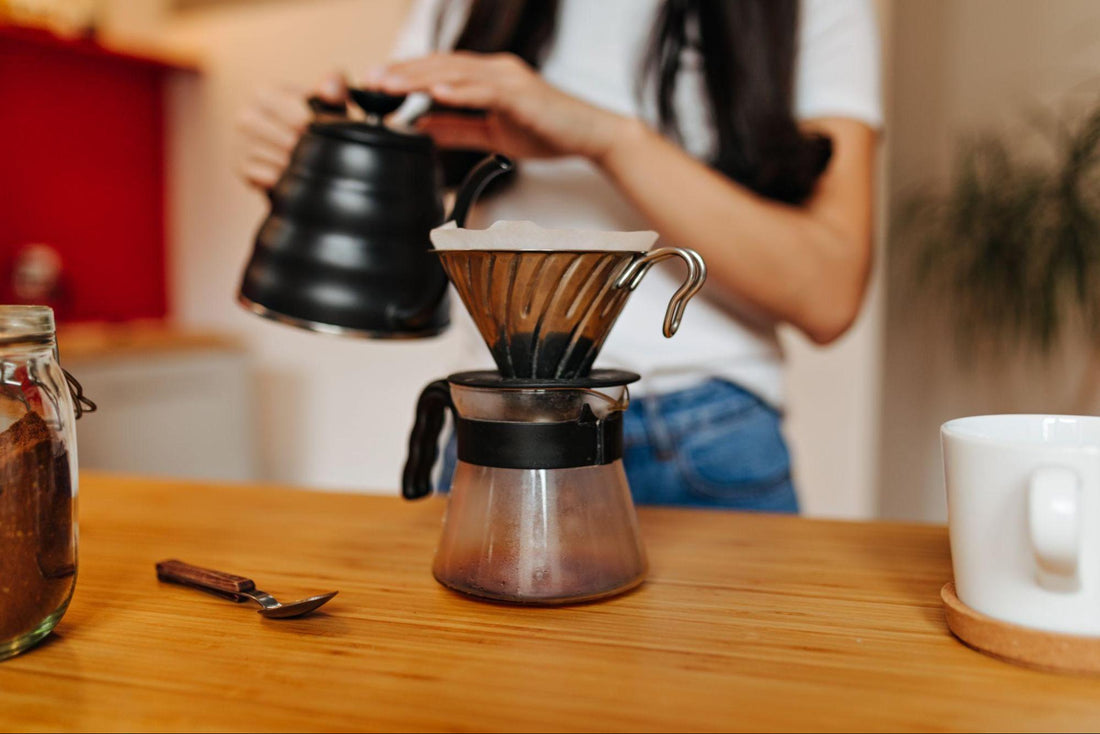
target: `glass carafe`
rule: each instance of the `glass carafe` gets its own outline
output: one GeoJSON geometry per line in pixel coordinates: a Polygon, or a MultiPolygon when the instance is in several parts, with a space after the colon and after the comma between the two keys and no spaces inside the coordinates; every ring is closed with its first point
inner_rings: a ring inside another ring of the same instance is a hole
{"type": "Polygon", "coordinates": [[[561,388],[473,387],[456,383],[457,375],[448,384],[458,435],[459,455],[441,537],[432,567],[438,582],[466,594],[509,602],[555,604],[585,601],[620,593],[643,582],[647,565],[622,460],[622,414],[628,402],[626,385],[598,388],[561,388]]]}
{"type": "Polygon", "coordinates": [[[48,634],[66,611],[74,587],[77,561],[75,500],[77,492],[74,404],[66,378],[57,360],[52,310],[39,306],[0,306],[0,660],[28,649],[48,634]]]}

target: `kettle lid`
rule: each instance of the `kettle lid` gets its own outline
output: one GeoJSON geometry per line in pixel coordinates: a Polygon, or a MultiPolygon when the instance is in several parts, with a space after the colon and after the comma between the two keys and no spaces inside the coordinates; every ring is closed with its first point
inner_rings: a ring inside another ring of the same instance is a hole
{"type": "Polygon", "coordinates": [[[431,150],[434,144],[428,135],[391,128],[383,124],[383,118],[400,107],[407,98],[403,95],[392,95],[377,91],[349,87],[349,96],[366,115],[366,121],[354,120],[347,117],[342,107],[335,107],[311,98],[311,105],[315,111],[330,113],[328,119],[314,121],[309,128],[310,132],[331,137],[377,146],[392,147],[414,150],[431,150]]]}

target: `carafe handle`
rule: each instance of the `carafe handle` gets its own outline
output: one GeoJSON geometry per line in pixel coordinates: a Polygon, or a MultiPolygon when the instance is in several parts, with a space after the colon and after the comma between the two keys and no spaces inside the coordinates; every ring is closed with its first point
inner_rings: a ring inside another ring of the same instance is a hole
{"type": "Polygon", "coordinates": [[[425,387],[418,400],[414,425],[409,438],[408,453],[403,473],[402,484],[402,496],[407,499],[417,499],[432,494],[431,473],[438,455],[438,440],[444,424],[446,409],[453,409],[449,383],[445,380],[437,380],[425,387]]]}
{"type": "Polygon", "coordinates": [[[626,287],[632,291],[636,289],[647,272],[655,263],[674,257],[681,257],[687,265],[688,270],[684,281],[671,298],[664,318],[663,333],[666,338],[672,337],[679,328],[687,302],[701,290],[706,278],[706,266],[701,256],[693,250],[686,248],[666,247],[653,250],[630,263],[615,283],[616,288],[626,287]]]}

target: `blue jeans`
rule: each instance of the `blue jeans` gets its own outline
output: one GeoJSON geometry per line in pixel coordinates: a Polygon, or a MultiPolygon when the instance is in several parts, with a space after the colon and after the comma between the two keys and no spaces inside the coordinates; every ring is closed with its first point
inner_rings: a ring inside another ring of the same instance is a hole
{"type": "Polygon", "coordinates": [[[790,476],[790,456],[780,429],[781,417],[777,411],[746,390],[723,380],[714,379],[683,391],[639,397],[630,404],[624,420],[624,464],[636,504],[721,508],[765,512],[798,513],[799,505],[790,476]]]}
{"type": "MultiPolygon", "coordinates": [[[[799,512],[797,496],[791,480],[789,452],[780,430],[781,418],[777,411],[749,392],[723,380],[714,379],[679,392],[640,397],[632,400],[624,419],[624,464],[633,497],[637,504],[714,508],[783,513],[799,512]]],[[[448,492],[457,457],[453,433],[445,448],[439,491],[448,492]]]]}

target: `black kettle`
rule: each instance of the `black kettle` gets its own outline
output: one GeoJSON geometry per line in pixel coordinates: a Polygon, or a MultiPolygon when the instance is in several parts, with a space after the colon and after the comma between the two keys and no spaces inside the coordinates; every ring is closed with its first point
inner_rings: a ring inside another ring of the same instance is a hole
{"type": "MultiPolygon", "coordinates": [[[[313,331],[379,338],[418,338],[438,335],[449,325],[448,281],[429,240],[429,231],[444,222],[441,175],[437,152],[430,136],[388,127],[381,120],[401,105],[405,98],[353,88],[349,96],[366,114],[365,122],[348,118],[345,108],[310,99],[316,117],[294,147],[289,165],[270,192],[270,211],[256,234],[253,252],[244,272],[239,293],[239,302],[258,315],[313,331]]],[[[460,187],[450,218],[462,227],[470,205],[491,178],[514,167],[504,156],[489,156],[471,171],[460,187]]]]}

